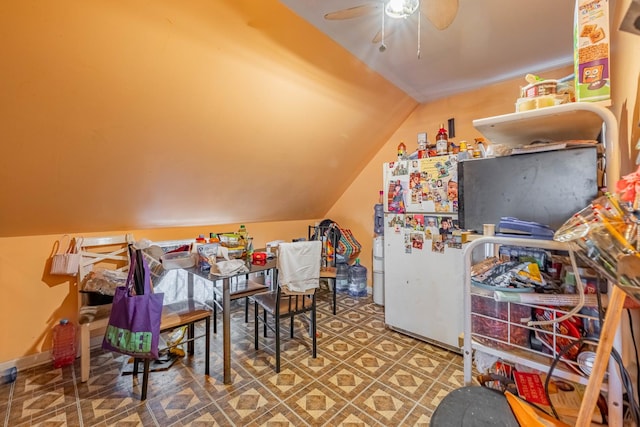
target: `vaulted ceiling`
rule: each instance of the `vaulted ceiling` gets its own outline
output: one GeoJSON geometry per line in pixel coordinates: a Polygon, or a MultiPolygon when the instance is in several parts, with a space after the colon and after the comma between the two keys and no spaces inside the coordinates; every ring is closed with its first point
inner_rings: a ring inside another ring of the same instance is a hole
{"type": "Polygon", "coordinates": [[[543,70],[571,64],[573,60],[573,30],[575,1],[539,0],[535,2],[492,0],[421,0],[419,9],[407,18],[395,19],[383,15],[383,6],[389,0],[280,0],[294,11],[419,102],[426,102],[453,94],[471,90],[504,80],[523,76],[533,70],[543,70]]]}
{"type": "MultiPolygon", "coordinates": [[[[449,29],[434,34],[423,22],[422,60],[395,63],[396,53],[415,51],[411,45],[399,45],[399,33],[390,36],[384,57],[370,41],[377,27],[375,22],[331,22],[331,28],[318,25],[324,13],[358,2],[352,1],[315,1],[283,2],[276,0],[159,0],[138,2],[103,0],[18,0],[0,3],[0,48],[4,56],[0,72],[0,135],[4,143],[0,163],[0,237],[170,226],[318,218],[325,214],[361,170],[421,101],[499,78],[495,70],[506,71],[511,60],[516,61],[511,73],[521,73],[527,62],[521,58],[549,50],[551,63],[563,56],[547,38],[549,29],[558,23],[554,11],[562,11],[564,21],[567,7],[550,0],[539,2],[530,13],[547,15],[550,25],[534,23],[531,17],[511,9],[514,2],[461,0],[459,15],[449,29]],[[497,26],[476,3],[504,6],[503,17],[518,17],[508,26],[497,26]],[[519,47],[524,56],[499,51],[517,43],[521,34],[528,34],[529,43],[519,47]],[[383,67],[375,64],[382,58],[392,60],[383,67]]],[[[558,50],[565,51],[567,42],[558,42],[558,50]]]]}

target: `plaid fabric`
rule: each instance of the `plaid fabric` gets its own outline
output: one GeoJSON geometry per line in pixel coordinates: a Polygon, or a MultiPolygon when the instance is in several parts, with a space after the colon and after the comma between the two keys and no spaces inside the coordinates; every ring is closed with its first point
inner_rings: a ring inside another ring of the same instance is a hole
{"type": "Polygon", "coordinates": [[[361,244],[357,240],[353,234],[350,229],[346,229],[338,227],[340,231],[340,239],[338,245],[337,252],[342,255],[346,258],[351,258],[358,255],[361,250],[361,244]]]}

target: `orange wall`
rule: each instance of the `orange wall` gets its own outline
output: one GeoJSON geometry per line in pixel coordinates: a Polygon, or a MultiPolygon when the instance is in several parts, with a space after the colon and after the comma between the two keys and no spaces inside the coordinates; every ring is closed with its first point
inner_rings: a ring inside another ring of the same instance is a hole
{"type": "Polygon", "coordinates": [[[158,0],[151,2],[112,0],[15,0],[0,2],[0,49],[5,59],[0,70],[0,135],[3,145],[0,162],[0,237],[223,223],[238,221],[261,222],[304,219],[323,215],[394,130],[418,103],[276,0],[158,0]]]}
{"type": "MultiPolygon", "coordinates": [[[[364,169],[326,215],[341,224],[345,224],[350,227],[363,246],[362,263],[370,269],[372,262],[373,214],[373,205],[377,203],[379,190],[382,190],[382,163],[395,160],[398,142],[404,141],[409,152],[415,151],[418,132],[427,132],[428,140],[433,140],[441,123],[446,123],[449,118],[455,118],[455,141],[466,140],[471,141],[482,135],[473,128],[472,121],[475,119],[514,112],[520,86],[527,85],[523,78],[496,84],[470,92],[450,97],[419,106],[403,123],[364,169]]],[[[540,75],[547,78],[562,77],[572,73],[572,67],[566,67],[557,70],[541,71],[540,75]]]]}
{"type": "MultiPolygon", "coordinates": [[[[0,332],[0,363],[47,350],[50,344],[49,337],[52,325],[61,317],[75,319],[76,297],[73,280],[48,275],[48,259],[54,242],[60,235],[33,233],[37,235],[0,238],[0,283],[3,293],[0,303],[0,332]]],[[[457,139],[463,138],[471,139],[479,134],[470,126],[473,119],[512,112],[518,88],[523,82],[518,79],[420,106],[390,135],[379,151],[367,154],[366,158],[374,157],[362,168],[349,171],[351,177],[343,184],[346,190],[324,217],[332,218],[353,231],[363,245],[362,260],[370,271],[373,210],[382,182],[382,163],[394,159],[397,144],[402,138],[412,150],[418,132],[426,131],[431,139],[440,123],[451,117],[456,118],[457,139]]],[[[634,147],[638,137],[638,85],[640,78],[640,58],[629,53],[640,51],[640,37],[617,32],[613,37],[612,62],[614,104],[612,108],[621,123],[621,144],[623,162],[622,173],[627,173],[633,169],[636,152],[634,147]]],[[[256,248],[273,239],[288,239],[306,236],[308,225],[313,223],[321,214],[304,216],[309,219],[292,221],[247,223],[250,232],[255,238],[256,248]]],[[[136,237],[157,240],[187,238],[212,231],[224,231],[237,228],[238,224],[220,220],[229,224],[223,225],[179,228],[125,229],[136,237]]],[[[54,213],[62,215],[76,203],[82,203],[77,194],[54,213]]],[[[46,182],[50,177],[35,167],[28,170],[35,173],[35,181],[46,182]]],[[[618,3],[613,28],[617,28],[622,8],[630,3],[626,0],[618,3]]],[[[568,70],[564,69],[553,72],[540,72],[544,77],[564,76],[568,70]]],[[[107,180],[104,176],[94,182],[99,186],[104,185],[107,180]]],[[[41,219],[50,214],[45,208],[40,214],[41,219]]],[[[30,193],[26,191],[18,195],[29,197],[30,193]]],[[[193,194],[199,197],[201,192],[194,189],[193,194]]],[[[322,181],[316,176],[307,180],[322,181]]],[[[274,199],[263,203],[273,203],[274,199]]],[[[94,229],[92,235],[99,231],[94,229]]]]}
{"type": "MultiPolygon", "coordinates": [[[[0,363],[47,350],[50,346],[50,336],[52,328],[60,319],[66,317],[75,322],[77,313],[76,282],[74,277],[48,275],[50,265],[49,258],[53,245],[60,235],[42,235],[35,236],[8,238],[0,238],[0,280],[3,296],[0,300],[0,324],[4,325],[0,330],[0,363]]],[[[313,225],[316,219],[308,220],[245,224],[249,232],[254,238],[254,244],[256,248],[264,247],[267,241],[279,239],[288,240],[307,236],[308,225],[313,225]]],[[[111,235],[130,233],[137,239],[145,238],[156,241],[192,238],[211,232],[221,232],[238,230],[239,223],[223,225],[156,229],[115,231],[108,233],[85,233],[84,236],[111,235]]]]}

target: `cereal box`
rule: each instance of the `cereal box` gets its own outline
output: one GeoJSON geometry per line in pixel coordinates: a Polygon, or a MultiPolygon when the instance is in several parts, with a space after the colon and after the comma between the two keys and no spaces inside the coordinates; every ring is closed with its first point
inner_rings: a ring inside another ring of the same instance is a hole
{"type": "Polygon", "coordinates": [[[574,28],[574,63],[576,86],[575,84],[576,101],[602,101],[610,99],[610,73],[609,66],[610,44],[609,17],[609,0],[576,0],[576,6],[574,28]]]}

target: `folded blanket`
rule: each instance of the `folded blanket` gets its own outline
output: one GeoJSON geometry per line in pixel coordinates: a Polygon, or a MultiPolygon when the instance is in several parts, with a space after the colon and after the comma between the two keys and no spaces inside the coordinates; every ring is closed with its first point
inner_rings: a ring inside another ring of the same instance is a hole
{"type": "Polygon", "coordinates": [[[249,269],[243,260],[238,259],[223,261],[217,261],[214,259],[209,258],[209,262],[211,266],[211,270],[210,273],[215,275],[222,276],[228,276],[245,273],[249,273],[249,269]]]}

